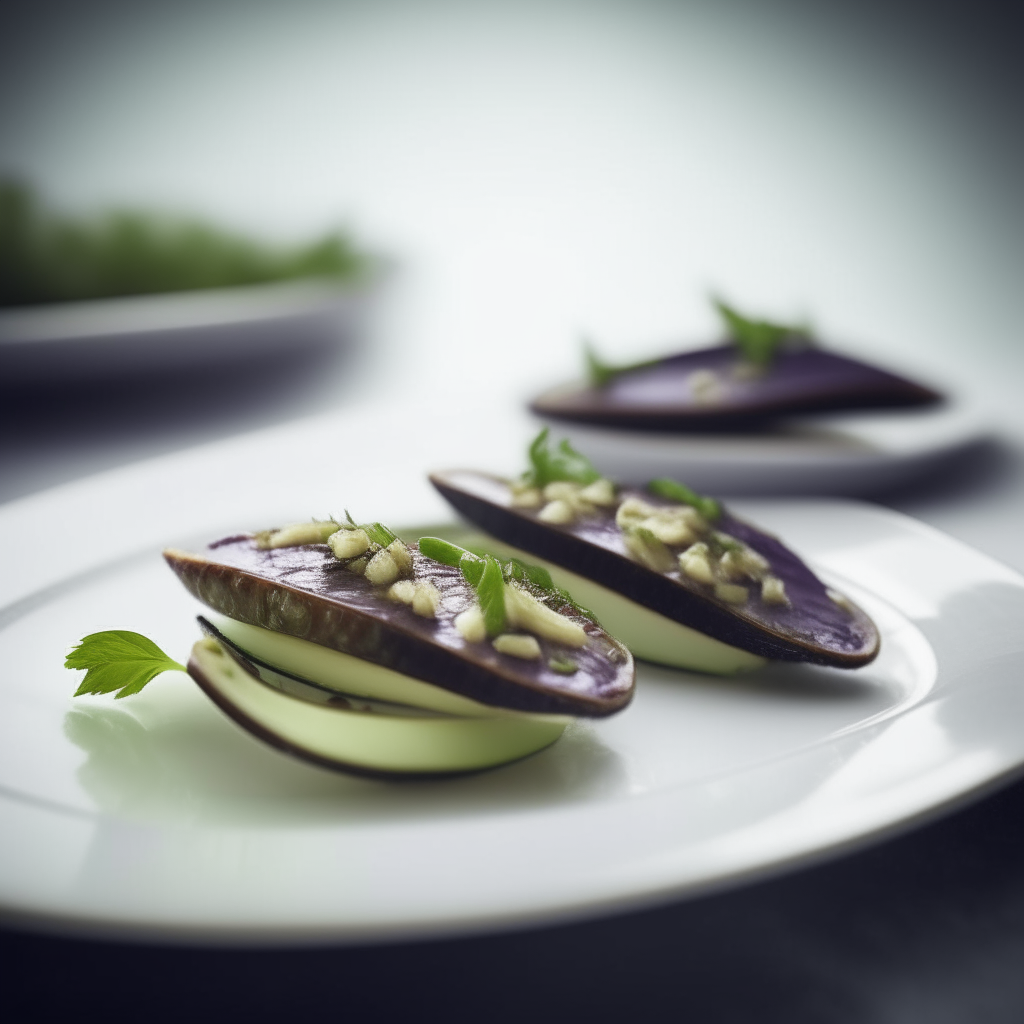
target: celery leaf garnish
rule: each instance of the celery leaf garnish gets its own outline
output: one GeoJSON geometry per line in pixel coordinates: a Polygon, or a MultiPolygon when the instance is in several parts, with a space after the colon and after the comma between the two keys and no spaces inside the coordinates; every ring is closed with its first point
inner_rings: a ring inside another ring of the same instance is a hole
{"type": "Polygon", "coordinates": [[[153,641],[135,632],[123,630],[112,630],[87,635],[67,656],[64,667],[71,669],[86,670],[86,675],[74,696],[115,692],[118,699],[138,693],[156,676],[167,671],[187,671],[185,667],[167,656],[153,641]]]}
{"type": "Polygon", "coordinates": [[[589,459],[573,449],[565,438],[553,451],[548,445],[549,428],[544,428],[529,446],[528,453],[531,468],[527,470],[523,477],[524,481],[531,486],[542,488],[553,481],[565,481],[588,484],[600,478],[600,474],[593,466],[589,459]]]}
{"type": "Polygon", "coordinates": [[[780,347],[790,340],[810,341],[807,327],[774,323],[766,320],[756,320],[744,316],[716,297],[714,304],[723,320],[729,338],[739,351],[744,360],[758,367],[766,367],[773,361],[780,347]]]}

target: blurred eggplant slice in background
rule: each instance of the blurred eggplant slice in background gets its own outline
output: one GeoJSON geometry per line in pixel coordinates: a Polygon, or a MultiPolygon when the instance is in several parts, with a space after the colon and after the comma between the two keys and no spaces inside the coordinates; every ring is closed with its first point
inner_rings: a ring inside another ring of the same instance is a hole
{"type": "Polygon", "coordinates": [[[930,388],[870,364],[817,347],[806,329],[746,318],[719,301],[717,305],[727,328],[729,343],[624,366],[612,366],[601,361],[591,349],[587,351],[587,380],[550,389],[533,400],[530,409],[543,418],[627,429],[668,432],[748,430],[778,418],[811,413],[911,408],[938,404],[944,397],[930,388]]]}

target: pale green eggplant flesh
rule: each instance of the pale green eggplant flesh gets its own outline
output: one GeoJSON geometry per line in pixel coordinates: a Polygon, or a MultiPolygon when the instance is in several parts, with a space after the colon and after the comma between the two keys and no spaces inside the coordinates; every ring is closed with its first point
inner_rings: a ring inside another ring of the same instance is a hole
{"type": "Polygon", "coordinates": [[[209,620],[227,639],[255,658],[316,685],[345,694],[425,708],[446,714],[467,717],[489,717],[499,713],[499,709],[489,707],[469,698],[376,664],[297,637],[238,621],[222,615],[208,613],[209,620]]]}
{"type": "Polygon", "coordinates": [[[249,672],[226,647],[207,637],[194,645],[187,670],[203,690],[227,714],[255,736],[299,758],[331,768],[378,776],[450,775],[492,768],[527,756],[552,744],[561,736],[569,719],[559,716],[494,713],[492,717],[458,717],[440,714],[416,714],[416,709],[352,710],[351,702],[339,697],[342,706],[299,699],[264,683],[249,672]]]}
{"type": "Polygon", "coordinates": [[[461,545],[485,548],[504,558],[515,557],[526,563],[544,567],[549,571],[555,584],[569,592],[575,601],[592,612],[607,631],[627,646],[635,657],[667,666],[714,674],[727,675],[755,669],[766,664],[766,659],[718,640],[659,614],[593,581],[481,532],[459,529],[441,528],[434,531],[437,536],[444,536],[461,545]]]}

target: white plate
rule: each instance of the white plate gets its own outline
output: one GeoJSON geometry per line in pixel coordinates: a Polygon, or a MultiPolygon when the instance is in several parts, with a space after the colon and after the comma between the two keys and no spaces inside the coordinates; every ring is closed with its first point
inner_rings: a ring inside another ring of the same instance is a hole
{"type": "Polygon", "coordinates": [[[979,412],[963,405],[953,404],[933,409],[810,416],[781,423],[775,431],[747,434],[671,434],[621,430],[549,421],[553,437],[568,437],[576,448],[588,455],[601,471],[615,480],[639,484],[661,475],[681,479],[698,490],[725,495],[823,494],[857,496],[913,482],[936,472],[993,436],[993,427],[979,412]]]}
{"type": "Polygon", "coordinates": [[[348,287],[324,281],[300,281],[235,288],[107,299],[0,310],[0,373],[5,387],[74,384],[118,376],[178,372],[232,360],[258,358],[280,352],[301,352],[335,346],[357,312],[359,293],[348,287]]]}
{"type": "MultiPolygon", "coordinates": [[[[853,673],[784,665],[734,681],[641,666],[635,704],[611,720],[576,725],[556,746],[527,761],[478,776],[445,782],[387,783],[348,778],[292,760],[237,729],[183,676],[163,676],[137,699],[71,698],[77,677],[60,666],[68,646],[93,629],[130,628],[147,634],[180,659],[196,636],[195,604],[161,563],[158,546],[250,527],[341,507],[397,522],[436,522],[444,507],[411,469],[425,457],[394,410],[361,411],[164,458],[56,490],[0,508],[5,573],[0,581],[0,904],[9,917],[62,930],[241,942],[391,938],[536,923],[654,902],[729,884],[889,830],[1018,770],[1023,762],[1024,578],[912,519],[844,501],[736,503],[736,508],[781,535],[877,617],[884,649],[876,664],[853,673]],[[379,456],[343,473],[331,465],[334,438],[371,437],[379,456]]],[[[482,465],[480,453],[453,419],[436,418],[427,443],[440,464],[482,465]]],[[[509,431],[502,429],[478,442],[494,448],[509,431]]],[[[520,449],[515,435],[498,459],[520,449]]]]}

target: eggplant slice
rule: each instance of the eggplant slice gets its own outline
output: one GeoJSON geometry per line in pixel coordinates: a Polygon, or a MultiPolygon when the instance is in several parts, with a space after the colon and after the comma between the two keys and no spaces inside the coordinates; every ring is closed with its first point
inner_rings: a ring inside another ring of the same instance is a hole
{"type": "MultiPolygon", "coordinates": [[[[253,661],[222,637],[218,640],[212,637],[195,643],[187,668],[194,681],[227,715],[259,739],[295,757],[327,768],[379,778],[435,777],[462,774],[500,766],[535,753],[558,740],[568,721],[551,716],[527,716],[499,712],[488,718],[461,718],[376,702],[352,701],[319,690],[253,661]]],[[[207,623],[203,631],[216,634],[207,623]]]]}
{"type": "MultiPolygon", "coordinates": [[[[772,573],[783,581],[789,604],[768,604],[753,599],[740,606],[718,599],[709,585],[697,582],[678,570],[658,572],[642,564],[629,555],[622,530],[616,525],[615,509],[600,509],[565,526],[539,522],[537,511],[512,507],[509,483],[499,478],[470,470],[432,473],[430,480],[447,501],[469,521],[506,543],[590,579],[659,614],[737,648],[774,660],[809,662],[846,668],[861,667],[876,658],[881,640],[872,620],[852,602],[826,587],[803,562],[777,539],[723,510],[713,528],[735,538],[768,560],[772,573]]],[[[649,505],[669,507],[672,503],[647,492],[627,489],[620,492],[620,498],[638,497],[649,505]]]]}
{"type": "Polygon", "coordinates": [[[489,642],[469,643],[454,626],[454,618],[474,601],[476,595],[459,570],[423,557],[412,544],[413,580],[429,580],[441,594],[435,618],[420,617],[409,606],[387,599],[385,588],[347,570],[324,543],[263,550],[248,534],[214,542],[202,554],[167,549],[164,558],[188,590],[207,606],[233,619],[303,639],[385,667],[493,707],[536,713],[596,717],[611,715],[629,703],[634,691],[635,671],[631,653],[597,624],[568,606],[559,610],[577,622],[587,635],[586,645],[577,649],[540,637],[541,658],[528,660],[497,652],[489,642]],[[567,676],[549,666],[571,657],[577,669],[567,676]]]}
{"type": "Polygon", "coordinates": [[[602,386],[566,385],[544,392],[531,403],[531,411],[544,418],[626,429],[669,432],[746,430],[775,418],[805,413],[918,407],[939,403],[943,396],[926,387],[864,362],[814,347],[779,351],[772,364],[756,375],[739,372],[735,346],[724,345],[672,355],[645,367],[622,371],[602,386]]]}

